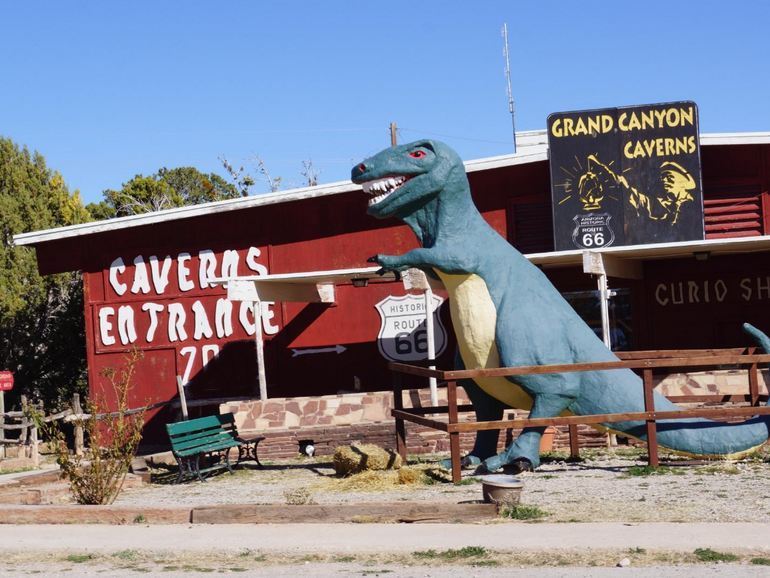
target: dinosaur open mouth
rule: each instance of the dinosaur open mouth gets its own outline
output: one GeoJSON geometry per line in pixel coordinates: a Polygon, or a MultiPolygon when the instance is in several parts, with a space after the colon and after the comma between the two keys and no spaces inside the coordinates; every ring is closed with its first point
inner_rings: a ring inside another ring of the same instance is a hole
{"type": "Polygon", "coordinates": [[[390,195],[399,187],[410,179],[405,176],[392,176],[381,179],[362,183],[363,191],[367,194],[372,196],[367,205],[372,206],[382,201],[390,195]]]}

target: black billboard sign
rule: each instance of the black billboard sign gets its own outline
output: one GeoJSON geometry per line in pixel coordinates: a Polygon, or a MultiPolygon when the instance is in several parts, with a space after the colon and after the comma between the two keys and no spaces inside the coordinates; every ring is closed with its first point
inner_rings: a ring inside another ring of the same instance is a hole
{"type": "Polygon", "coordinates": [[[558,113],[548,116],[548,129],[555,250],[592,249],[616,245],[630,245],[704,239],[703,210],[698,132],[698,112],[694,102],[687,101],[627,107],[558,113]]]}

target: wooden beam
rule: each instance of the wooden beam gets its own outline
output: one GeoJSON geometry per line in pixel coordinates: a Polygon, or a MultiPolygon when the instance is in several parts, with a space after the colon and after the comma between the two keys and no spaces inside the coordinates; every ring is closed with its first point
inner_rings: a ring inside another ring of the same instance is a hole
{"type": "Polygon", "coordinates": [[[335,303],[335,283],[263,282],[256,280],[244,280],[234,279],[227,282],[228,299],[233,301],[292,302],[315,303],[335,303]]]}
{"type": "MultiPolygon", "coordinates": [[[[549,418],[521,418],[510,420],[500,420],[480,422],[463,422],[455,424],[443,424],[446,428],[435,428],[444,431],[470,432],[495,429],[557,426],[582,424],[593,425],[625,421],[670,420],[690,417],[719,418],[751,417],[761,415],[770,415],[770,406],[762,407],[704,408],[670,411],[633,412],[625,413],[564,416],[549,418]]],[[[425,425],[430,421],[410,414],[407,410],[400,413],[404,419],[425,425]]]]}
{"type": "Polygon", "coordinates": [[[398,420],[401,419],[431,428],[446,432],[449,432],[447,423],[427,418],[410,413],[409,410],[401,410],[393,408],[395,409],[391,409],[391,415],[398,420]]]}
{"type": "Polygon", "coordinates": [[[439,503],[434,501],[421,503],[415,502],[363,503],[355,504],[315,504],[287,506],[283,504],[266,504],[262,505],[248,504],[210,506],[194,508],[191,513],[191,523],[216,524],[241,523],[245,524],[308,523],[353,523],[357,522],[376,523],[453,523],[460,519],[464,522],[477,521],[487,521],[497,516],[496,504],[470,503],[463,504],[439,503]]]}

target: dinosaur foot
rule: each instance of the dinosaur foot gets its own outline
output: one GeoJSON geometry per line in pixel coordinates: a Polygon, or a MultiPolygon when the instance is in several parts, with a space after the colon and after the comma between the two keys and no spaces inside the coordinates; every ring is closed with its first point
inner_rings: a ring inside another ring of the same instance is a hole
{"type": "Polygon", "coordinates": [[[496,457],[486,460],[479,465],[474,472],[475,475],[479,475],[490,474],[502,468],[505,474],[514,475],[524,472],[530,472],[534,471],[535,467],[531,460],[523,457],[517,458],[510,462],[499,464],[499,456],[496,457]]]}
{"type": "Polygon", "coordinates": [[[503,466],[503,473],[510,475],[515,475],[519,474],[523,472],[533,472],[534,468],[532,463],[529,459],[525,458],[517,458],[511,463],[503,466]]]}
{"type": "MultiPolygon", "coordinates": [[[[461,469],[467,469],[478,466],[481,462],[480,458],[469,454],[470,455],[463,456],[460,463],[461,469]]],[[[439,462],[440,467],[447,470],[451,470],[452,465],[451,463],[451,459],[446,459],[439,462]]]]}

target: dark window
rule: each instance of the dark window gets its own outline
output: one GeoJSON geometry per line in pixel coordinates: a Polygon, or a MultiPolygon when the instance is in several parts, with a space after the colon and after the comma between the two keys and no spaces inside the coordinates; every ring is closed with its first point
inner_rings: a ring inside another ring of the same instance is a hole
{"type": "MultiPolygon", "coordinates": [[[[612,351],[625,351],[631,349],[632,343],[631,293],[628,288],[614,290],[609,300],[609,319],[611,347],[612,351]]],[[[600,295],[598,291],[576,291],[562,293],[562,295],[578,314],[601,340],[602,337],[602,326],[600,300],[600,295]]]]}

